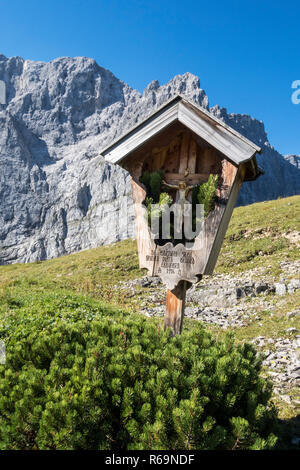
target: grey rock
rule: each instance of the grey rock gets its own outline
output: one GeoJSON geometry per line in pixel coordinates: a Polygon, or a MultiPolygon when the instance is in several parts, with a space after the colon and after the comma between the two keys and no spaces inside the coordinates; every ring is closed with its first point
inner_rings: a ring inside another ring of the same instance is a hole
{"type": "Polygon", "coordinates": [[[293,279],[288,283],[287,290],[288,288],[288,293],[292,293],[299,289],[300,287],[300,279],[293,279]]]}
{"type": "Polygon", "coordinates": [[[254,290],[256,295],[262,294],[267,294],[274,291],[275,290],[274,286],[271,285],[265,282],[257,282],[256,281],[254,290]]]}
{"type": "Polygon", "coordinates": [[[245,284],[244,284],[243,288],[244,290],[245,296],[255,297],[255,283],[253,282],[249,282],[245,284]]]}
{"type": "Polygon", "coordinates": [[[273,284],[260,281],[256,282],[250,281],[242,281],[242,278],[232,278],[227,283],[223,281],[221,282],[215,280],[215,285],[202,285],[199,287],[192,287],[187,293],[187,300],[194,303],[204,306],[221,307],[230,307],[238,305],[241,300],[251,297],[255,297],[260,294],[266,295],[276,290],[273,284]]]}
{"type": "Polygon", "coordinates": [[[291,399],[289,395],[283,395],[282,393],[281,398],[282,400],[289,404],[291,404],[291,399]]]}
{"type": "Polygon", "coordinates": [[[285,331],[289,333],[299,332],[299,330],[298,329],[294,327],[291,327],[285,330],[285,331]]]}
{"type": "Polygon", "coordinates": [[[259,178],[254,182],[244,184],[238,199],[237,205],[244,205],[256,202],[272,199],[277,199],[279,196],[284,197],[299,194],[300,190],[299,165],[299,156],[294,156],[298,158],[285,158],[278,152],[274,148],[269,142],[264,126],[263,122],[250,117],[249,115],[233,114],[228,114],[226,108],[222,108],[216,106],[210,110],[226,123],[254,142],[262,148],[262,154],[257,156],[258,165],[265,170],[265,174],[259,178]]]}
{"type": "Polygon", "coordinates": [[[144,276],[144,277],[135,282],[143,287],[156,287],[160,284],[162,284],[162,283],[159,277],[144,276]]]}
{"type": "Polygon", "coordinates": [[[300,155],[285,155],[284,158],[289,162],[294,165],[297,169],[300,169],[300,155]]]}
{"type": "MultiPolygon", "coordinates": [[[[134,230],[130,180],[127,173],[117,166],[107,164],[100,154],[101,149],[178,93],[183,94],[195,103],[209,110],[208,98],[201,88],[199,78],[189,73],[177,76],[161,87],[157,81],[150,82],[142,95],[117,78],[109,71],[101,67],[92,59],[83,57],[71,58],[59,58],[48,63],[25,60],[19,57],[7,58],[0,54],[0,79],[6,82],[6,104],[0,104],[0,264],[43,260],[117,241],[134,236],[134,230]]],[[[224,108],[214,107],[210,111],[262,147],[259,163],[267,172],[254,183],[244,183],[238,203],[243,204],[300,193],[300,172],[296,158],[284,158],[270,145],[262,122],[245,115],[228,114],[224,108]]],[[[234,295],[225,294],[229,305],[234,295]]]]}
{"type": "Polygon", "coordinates": [[[280,295],[281,296],[286,294],[287,290],[286,285],[283,283],[275,283],[275,291],[276,295],[280,295]]]}
{"type": "Polygon", "coordinates": [[[295,310],[293,311],[289,312],[285,315],[289,318],[293,318],[296,317],[300,315],[300,310],[295,310]]]}
{"type": "Polygon", "coordinates": [[[187,301],[193,302],[202,306],[225,307],[229,307],[235,305],[240,297],[241,298],[244,294],[243,290],[239,288],[230,288],[225,286],[223,287],[212,287],[196,289],[187,292],[187,301]]]}
{"type": "Polygon", "coordinates": [[[6,349],[5,344],[3,340],[0,340],[0,364],[3,365],[6,363],[6,349]]]}

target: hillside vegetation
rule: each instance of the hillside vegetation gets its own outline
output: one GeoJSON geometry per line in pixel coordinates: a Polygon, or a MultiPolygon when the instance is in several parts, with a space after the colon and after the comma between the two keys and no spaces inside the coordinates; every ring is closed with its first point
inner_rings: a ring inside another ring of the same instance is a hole
{"type": "MultiPolygon", "coordinates": [[[[120,293],[116,293],[112,286],[120,281],[125,281],[143,276],[146,272],[139,270],[136,241],[131,240],[121,242],[42,262],[0,266],[0,287],[2,291],[6,287],[21,287],[25,289],[29,287],[35,290],[69,289],[73,291],[88,294],[97,299],[108,301],[120,306],[131,304],[120,293]]],[[[265,268],[265,274],[274,274],[278,279],[281,272],[280,263],[285,260],[292,260],[299,259],[300,208],[300,195],[251,205],[235,209],[225,238],[215,271],[217,273],[233,273],[245,271],[257,266],[265,268]]]]}
{"type": "MultiPolygon", "coordinates": [[[[48,318],[52,320],[56,318],[74,321],[84,318],[92,321],[105,311],[105,315],[114,315],[117,309],[129,313],[139,313],[144,306],[149,304],[149,291],[141,283],[132,288],[132,282],[146,275],[139,269],[136,242],[132,240],[122,242],[42,262],[0,266],[0,338],[10,338],[10,332],[24,324],[24,335],[30,331],[30,324],[36,324],[40,318],[41,324],[48,318]]],[[[226,236],[215,272],[217,276],[243,276],[243,273],[253,272],[253,278],[279,280],[300,279],[300,273],[294,271],[290,273],[282,266],[295,263],[299,258],[300,216],[300,196],[287,198],[235,208],[226,236]]],[[[258,336],[274,338],[295,336],[300,329],[299,315],[289,319],[287,313],[299,309],[300,301],[300,289],[293,293],[279,298],[272,293],[266,296],[268,308],[257,307],[259,311],[259,318],[240,328],[229,328],[234,334],[238,343],[249,341],[258,336]],[[293,331],[286,332],[291,325],[293,331]]],[[[275,396],[275,401],[279,408],[281,418],[295,419],[299,411],[294,403],[300,403],[299,398],[291,405],[275,396]]],[[[164,305],[163,291],[161,287],[156,297],[155,289],[151,289],[151,304],[164,305]]],[[[226,333],[214,324],[206,326],[215,338],[222,338],[226,333]]],[[[195,321],[187,318],[184,323],[184,330],[193,330],[195,321]]],[[[150,318],[146,321],[162,326],[162,318],[150,318]]],[[[298,390],[292,389],[291,394],[296,394],[298,390]]]]}

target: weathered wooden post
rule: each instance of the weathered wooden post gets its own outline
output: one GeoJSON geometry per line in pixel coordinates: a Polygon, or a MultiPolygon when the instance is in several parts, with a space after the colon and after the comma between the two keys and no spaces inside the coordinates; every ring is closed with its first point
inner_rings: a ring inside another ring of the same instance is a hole
{"type": "Polygon", "coordinates": [[[186,287],[187,281],[184,280],[179,282],[177,286],[172,290],[167,290],[166,299],[166,311],[165,315],[164,328],[170,327],[175,335],[181,333],[185,307],[186,287]]]}
{"type": "Polygon", "coordinates": [[[138,125],[101,152],[107,161],[119,164],[130,172],[132,180],[132,187],[136,219],[136,233],[140,267],[146,268],[151,276],[159,276],[167,288],[166,303],[165,327],[170,327],[175,335],[181,332],[184,313],[186,290],[205,274],[212,274],[242,182],[256,179],[262,172],[257,166],[256,155],[260,148],[202,108],[196,106],[183,97],[177,96],[171,100],[138,125]],[[217,184],[212,207],[202,222],[201,228],[192,240],[175,240],[163,239],[161,235],[154,237],[148,222],[145,202],[154,186],[151,179],[154,174],[156,179],[160,179],[160,193],[164,192],[174,202],[192,204],[192,189],[201,187],[213,174],[217,184]]]}

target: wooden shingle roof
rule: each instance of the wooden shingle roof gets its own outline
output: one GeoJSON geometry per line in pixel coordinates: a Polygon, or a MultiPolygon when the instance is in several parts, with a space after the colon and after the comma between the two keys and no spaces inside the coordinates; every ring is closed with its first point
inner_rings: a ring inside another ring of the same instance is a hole
{"type": "MultiPolygon", "coordinates": [[[[192,103],[181,95],[178,95],[166,103],[142,122],[138,124],[101,151],[106,160],[113,163],[120,163],[128,155],[137,149],[167,127],[178,121],[219,151],[237,165],[247,162],[262,150],[255,144],[214,116],[205,109],[192,103]]],[[[256,158],[255,160],[255,165],[257,169],[256,158]]]]}

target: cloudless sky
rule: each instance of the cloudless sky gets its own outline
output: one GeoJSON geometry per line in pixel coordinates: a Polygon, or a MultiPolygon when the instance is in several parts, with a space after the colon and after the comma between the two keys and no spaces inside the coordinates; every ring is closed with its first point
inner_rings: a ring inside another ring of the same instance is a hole
{"type": "Polygon", "coordinates": [[[62,56],[88,56],[96,59],[99,65],[111,70],[116,76],[141,92],[151,80],[158,79],[162,85],[174,76],[188,71],[200,77],[201,86],[208,95],[211,106],[218,104],[230,112],[245,113],[264,121],[271,144],[283,154],[292,153],[300,154],[300,105],[291,104],[292,82],[300,79],[300,1],[280,0],[216,0],[212,1],[190,0],[26,0],[0,0],[0,52],[9,57],[17,55],[26,59],[47,61],[62,56]]]}

